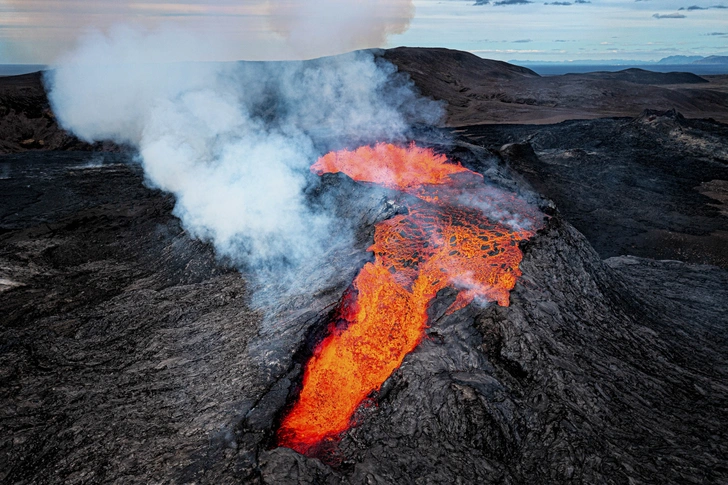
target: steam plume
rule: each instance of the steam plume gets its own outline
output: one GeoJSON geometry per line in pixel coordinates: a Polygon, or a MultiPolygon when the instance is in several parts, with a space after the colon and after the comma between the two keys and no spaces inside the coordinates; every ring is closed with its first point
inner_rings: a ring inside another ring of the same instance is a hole
{"type": "Polygon", "coordinates": [[[343,47],[346,51],[364,47],[377,47],[383,45],[388,35],[405,32],[414,13],[413,1],[407,0],[374,0],[366,1],[316,0],[312,1],[298,0],[289,0],[271,3],[270,18],[273,29],[284,36],[295,51],[305,57],[310,50],[323,54],[332,54],[332,46],[343,47]]]}
{"type": "MultiPolygon", "coordinates": [[[[72,45],[78,34],[86,29],[96,29],[104,31],[116,25],[133,25],[138,28],[155,29],[173,22],[181,30],[194,33],[201,39],[218,38],[226,48],[206,60],[271,59],[302,59],[347,52],[351,50],[382,46],[388,35],[406,31],[414,14],[413,0],[187,0],[183,1],[163,0],[101,0],[87,1],[29,0],[1,0],[11,24],[19,26],[17,41],[8,41],[5,46],[9,55],[30,56],[37,62],[49,62],[72,45]],[[37,34],[38,28],[45,28],[46,33],[41,39],[37,34]]],[[[197,59],[195,48],[178,52],[197,59]]]]}
{"type": "Polygon", "coordinates": [[[112,140],[137,147],[149,183],[177,196],[174,212],[193,236],[213,243],[219,254],[244,267],[276,272],[276,279],[288,279],[303,262],[319,261],[338,228],[328,215],[310,209],[302,196],[310,165],[321,153],[318,147],[336,140],[397,140],[403,138],[412,122],[436,123],[441,115],[440,106],[416,97],[408,80],[396,74],[395,68],[365,51],[311,61],[223,63],[182,62],[191,48],[199,55],[212,55],[224,46],[171,29],[147,33],[129,27],[112,29],[109,34],[90,34],[47,75],[51,102],[61,124],[86,141],[112,140]]]}

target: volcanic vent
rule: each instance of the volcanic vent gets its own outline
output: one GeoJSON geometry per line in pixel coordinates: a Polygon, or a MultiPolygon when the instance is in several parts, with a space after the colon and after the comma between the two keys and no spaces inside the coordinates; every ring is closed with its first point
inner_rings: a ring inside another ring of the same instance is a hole
{"type": "Polygon", "coordinates": [[[376,224],[373,245],[374,261],[364,265],[340,304],[328,335],[316,348],[305,370],[302,389],[297,402],[284,419],[279,432],[279,444],[303,453],[315,455],[323,441],[335,439],[350,426],[353,413],[372,392],[377,390],[422,339],[428,323],[428,307],[439,292],[447,287],[457,288],[457,296],[447,310],[449,315],[476,300],[508,306],[510,292],[521,274],[519,267],[522,257],[518,244],[532,236],[540,225],[539,212],[520,198],[484,184],[483,176],[413,143],[408,148],[381,143],[373,147],[365,146],[353,151],[332,152],[319,159],[310,169],[318,175],[342,172],[357,182],[382,186],[413,196],[405,214],[400,214],[376,224]]]}

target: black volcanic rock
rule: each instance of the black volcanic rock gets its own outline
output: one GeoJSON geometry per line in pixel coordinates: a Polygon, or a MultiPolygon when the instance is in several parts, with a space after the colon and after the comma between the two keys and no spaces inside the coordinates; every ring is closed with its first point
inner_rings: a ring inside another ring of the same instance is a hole
{"type": "Polygon", "coordinates": [[[499,150],[500,155],[507,160],[517,161],[522,163],[526,161],[531,165],[536,164],[539,162],[538,158],[531,145],[525,141],[520,143],[508,143],[502,146],[499,150]]]}
{"type": "Polygon", "coordinates": [[[470,104],[474,88],[484,83],[493,82],[504,83],[523,78],[539,78],[538,74],[529,69],[499,61],[483,59],[470,53],[440,48],[410,48],[403,47],[382,51],[382,57],[397,66],[399,70],[408,74],[425,96],[447,101],[450,106],[464,108],[470,104]]]}
{"type": "Polygon", "coordinates": [[[728,269],[728,222],[724,202],[718,192],[710,188],[728,179],[728,126],[711,121],[688,120],[675,110],[668,111],[646,110],[637,118],[570,121],[554,125],[471,126],[457,132],[469,141],[497,151],[541,193],[553,200],[565,217],[581,231],[603,258],[626,255],[717,265],[728,269]]]}
{"type": "Polygon", "coordinates": [[[120,155],[67,152],[34,152],[0,158],[4,170],[0,185],[0,395],[2,405],[0,431],[0,483],[91,483],[160,481],[191,453],[206,444],[217,423],[240,402],[233,383],[253,365],[238,360],[240,351],[254,333],[254,323],[260,318],[245,305],[246,284],[239,274],[217,264],[211,247],[189,238],[171,214],[172,198],[144,187],[141,172],[120,155]]]}
{"type": "Polygon", "coordinates": [[[108,142],[91,145],[81,141],[60,127],[50,106],[42,80],[42,72],[15,76],[0,76],[0,154],[20,152],[28,150],[95,150],[118,151],[118,147],[108,142]]]}
{"type": "MultiPolygon", "coordinates": [[[[334,279],[303,273],[299,291],[283,300],[266,299],[266,317],[250,308],[250,285],[236,272],[215,260],[211,247],[191,240],[171,215],[171,198],[144,187],[141,173],[120,156],[42,152],[10,156],[0,190],[14,205],[2,205],[0,244],[1,292],[0,481],[11,483],[474,483],[724,483],[728,477],[725,461],[728,425],[726,380],[728,279],[725,269],[628,257],[602,259],[579,232],[554,211],[543,230],[524,246],[523,275],[512,294],[510,307],[472,305],[451,315],[443,315],[454,293],[442,290],[431,307],[427,337],[373,397],[377,405],[359,410],[356,425],[317,459],[274,446],[275,425],[295,394],[306,360],[348,284],[369,255],[372,225],[405,209],[407,201],[392,192],[370,189],[339,175],[322,178],[307,195],[312,203],[332,207],[360,228],[354,247],[331,250],[334,279]]],[[[462,143],[448,151],[501,186],[518,186],[525,195],[531,190],[487,151],[462,143]]],[[[530,153],[524,144],[509,153],[530,153]]]]}

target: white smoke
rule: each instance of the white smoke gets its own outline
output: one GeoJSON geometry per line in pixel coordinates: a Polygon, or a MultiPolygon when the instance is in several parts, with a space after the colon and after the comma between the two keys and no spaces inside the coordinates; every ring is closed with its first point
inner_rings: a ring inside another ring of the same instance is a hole
{"type": "Polygon", "coordinates": [[[311,165],[322,154],[320,147],[345,140],[402,140],[412,122],[436,123],[441,115],[441,106],[415,96],[410,82],[397,74],[395,68],[365,51],[311,61],[223,63],[184,62],[192,48],[198,57],[212,56],[220,47],[217,43],[169,29],[149,33],[128,27],[112,29],[108,34],[94,33],[82,38],[76,50],[64,56],[46,78],[51,102],[60,123],[85,141],[111,140],[137,148],[149,183],[176,196],[175,213],[193,236],[213,243],[219,254],[244,267],[278,272],[276,278],[287,279],[305,262],[319,261],[335,237],[346,237],[331,216],[312,210],[303,197],[311,165]]]}
{"type": "Polygon", "coordinates": [[[350,50],[383,45],[388,35],[402,33],[407,30],[415,9],[412,0],[369,0],[365,1],[349,0],[289,0],[271,2],[269,9],[271,27],[288,41],[289,46],[300,56],[306,57],[312,52],[322,55],[335,53],[337,49],[350,50]]]}
{"type": "Polygon", "coordinates": [[[507,227],[510,231],[532,231],[538,229],[537,225],[541,219],[540,212],[537,205],[528,202],[524,197],[487,183],[474,190],[465,190],[456,198],[459,205],[480,211],[486,219],[507,227]]]}
{"type": "MultiPolygon", "coordinates": [[[[358,49],[383,46],[388,35],[407,30],[415,9],[412,0],[75,0],[0,0],[0,8],[10,25],[19,27],[0,44],[0,49],[12,58],[30,58],[39,63],[52,62],[55,57],[69,49],[76,40],[78,33],[90,28],[104,31],[116,25],[130,25],[153,30],[173,22],[181,30],[195,34],[199,40],[218,39],[225,49],[212,53],[206,60],[271,59],[301,59],[336,54],[358,49]]],[[[196,46],[192,45],[189,49],[180,49],[175,52],[188,60],[199,57],[196,46]]]]}

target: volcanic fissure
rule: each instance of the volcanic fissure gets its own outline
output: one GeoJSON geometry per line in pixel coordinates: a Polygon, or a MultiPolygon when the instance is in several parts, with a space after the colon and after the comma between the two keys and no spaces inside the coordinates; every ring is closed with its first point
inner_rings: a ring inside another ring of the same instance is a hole
{"type": "Polygon", "coordinates": [[[352,416],[371,392],[377,390],[422,339],[428,324],[428,307],[439,291],[447,287],[454,287],[459,293],[447,312],[452,313],[476,300],[482,303],[495,302],[502,306],[509,306],[509,294],[521,273],[519,269],[522,254],[518,243],[531,237],[539,227],[539,211],[515,195],[484,183],[483,176],[449,160],[445,156],[414,144],[404,147],[381,143],[351,151],[331,152],[318,160],[310,169],[318,175],[341,172],[358,182],[377,184],[415,197],[406,214],[400,214],[375,225],[374,244],[368,249],[374,253],[374,261],[364,265],[337,309],[335,321],[329,325],[328,336],[318,344],[305,368],[302,387],[298,400],[284,418],[278,433],[278,444],[311,455],[326,440],[335,440],[351,426],[352,416]]]}

